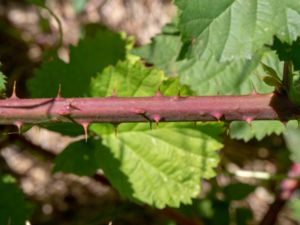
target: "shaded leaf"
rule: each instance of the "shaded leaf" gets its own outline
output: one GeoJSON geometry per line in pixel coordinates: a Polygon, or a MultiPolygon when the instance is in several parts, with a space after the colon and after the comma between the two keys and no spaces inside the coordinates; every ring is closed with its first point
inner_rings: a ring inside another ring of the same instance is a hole
{"type": "Polygon", "coordinates": [[[29,80],[28,87],[31,93],[32,97],[56,97],[58,87],[60,83],[62,87],[62,95],[65,97],[81,97],[89,94],[90,81],[92,77],[96,76],[97,72],[101,72],[106,66],[116,64],[117,61],[125,58],[125,41],[117,34],[115,34],[107,30],[100,30],[93,38],[87,37],[79,42],[77,46],[70,47],[70,63],[65,63],[56,56],[51,62],[45,62],[35,73],[33,79],[29,80]]]}
{"type": "Polygon", "coordinates": [[[10,176],[6,175],[1,177],[0,182],[0,224],[20,225],[24,225],[25,221],[29,219],[32,213],[32,206],[26,201],[24,196],[21,190],[16,184],[15,180],[10,176]]]}
{"type": "MultiPolygon", "coordinates": [[[[101,141],[98,141],[90,139],[86,142],[83,140],[75,142],[71,144],[58,155],[54,161],[54,165],[53,172],[58,172],[71,173],[82,176],[93,176],[100,167],[101,155],[101,151],[99,146],[101,146],[101,141]]],[[[100,148],[104,148],[103,146],[100,148]]]]}
{"type": "Polygon", "coordinates": [[[223,191],[225,196],[227,200],[231,201],[232,200],[241,200],[245,198],[251,193],[255,190],[255,186],[249,185],[250,184],[240,183],[233,183],[226,186],[223,191]]]}

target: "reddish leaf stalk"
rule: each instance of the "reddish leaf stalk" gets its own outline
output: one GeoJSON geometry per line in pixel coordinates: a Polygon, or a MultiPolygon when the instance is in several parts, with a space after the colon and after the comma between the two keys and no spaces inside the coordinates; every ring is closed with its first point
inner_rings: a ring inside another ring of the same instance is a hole
{"type": "Polygon", "coordinates": [[[281,120],[283,121],[300,118],[300,107],[292,104],[286,97],[276,94],[261,95],[255,94],[240,96],[224,96],[182,97],[178,96],[170,97],[157,95],[152,97],[118,97],[94,98],[63,98],[59,96],[55,98],[41,99],[19,99],[13,94],[11,98],[0,100],[0,124],[14,124],[20,128],[23,123],[36,124],[50,122],[76,122],[81,124],[86,128],[90,123],[107,122],[117,124],[124,122],[155,122],[200,121],[210,121],[223,120],[227,121],[240,120],[246,121],[250,123],[253,120],[281,120]]]}

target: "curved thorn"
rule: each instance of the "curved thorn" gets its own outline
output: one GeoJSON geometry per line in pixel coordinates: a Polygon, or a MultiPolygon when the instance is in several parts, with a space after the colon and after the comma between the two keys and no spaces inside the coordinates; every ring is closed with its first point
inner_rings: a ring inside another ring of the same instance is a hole
{"type": "Polygon", "coordinates": [[[10,98],[13,99],[18,99],[16,92],[16,81],[14,81],[12,94],[10,98]]]}
{"type": "Polygon", "coordinates": [[[152,116],[151,117],[154,121],[156,124],[157,127],[161,119],[160,115],[156,114],[155,114],[152,116]]]}
{"type": "Polygon", "coordinates": [[[245,122],[249,123],[247,124],[251,126],[252,126],[252,122],[254,118],[249,116],[245,116],[247,117],[244,117],[245,122]]]}
{"type": "Polygon", "coordinates": [[[21,132],[23,124],[21,121],[17,121],[13,124],[17,127],[19,135],[21,134],[21,132]]]}
{"type": "Polygon", "coordinates": [[[79,124],[81,124],[84,130],[85,139],[86,143],[88,139],[88,131],[89,123],[87,122],[82,122],[79,124]]]}
{"type": "Polygon", "coordinates": [[[58,90],[56,98],[58,99],[62,97],[61,92],[61,84],[58,85],[58,90]]]}
{"type": "Polygon", "coordinates": [[[162,95],[161,90],[160,92],[160,87],[159,87],[155,94],[156,97],[161,97],[162,95]]]}
{"type": "Polygon", "coordinates": [[[222,113],[218,112],[214,112],[210,114],[210,115],[216,119],[217,121],[221,121],[220,120],[222,117],[223,116],[222,113]]]}

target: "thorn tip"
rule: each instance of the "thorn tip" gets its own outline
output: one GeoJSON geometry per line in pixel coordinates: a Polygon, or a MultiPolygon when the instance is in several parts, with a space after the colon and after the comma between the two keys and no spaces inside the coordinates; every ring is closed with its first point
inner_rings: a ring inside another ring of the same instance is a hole
{"type": "Polygon", "coordinates": [[[82,122],[79,124],[81,124],[84,130],[85,139],[86,143],[88,139],[88,131],[89,123],[87,122],[82,122]]]}
{"type": "Polygon", "coordinates": [[[217,120],[218,120],[219,122],[222,117],[223,116],[222,113],[218,112],[212,112],[211,115],[213,117],[217,120]]]}
{"type": "Polygon", "coordinates": [[[13,85],[13,89],[12,94],[10,98],[13,99],[17,99],[18,98],[16,92],[16,81],[14,81],[13,85]]]}
{"type": "Polygon", "coordinates": [[[61,84],[58,85],[57,97],[55,98],[59,98],[58,99],[62,97],[61,92],[61,84]]]}
{"type": "Polygon", "coordinates": [[[19,135],[21,134],[21,132],[23,124],[21,121],[17,121],[13,124],[17,127],[19,135]]]}

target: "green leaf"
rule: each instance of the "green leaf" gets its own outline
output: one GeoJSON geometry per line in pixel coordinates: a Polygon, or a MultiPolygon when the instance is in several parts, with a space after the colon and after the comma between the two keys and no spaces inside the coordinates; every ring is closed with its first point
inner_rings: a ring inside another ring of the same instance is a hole
{"type": "MultiPolygon", "coordinates": [[[[94,124],[90,126],[90,130],[101,136],[104,144],[107,148],[101,150],[101,167],[113,186],[124,196],[160,208],[167,206],[178,207],[180,203],[191,203],[191,198],[196,197],[200,190],[199,182],[201,178],[208,178],[214,176],[215,173],[213,169],[217,165],[219,158],[216,151],[222,147],[218,136],[223,132],[223,124],[202,124],[195,126],[189,123],[161,123],[158,127],[153,130],[149,129],[149,125],[144,123],[132,123],[130,124],[121,124],[118,128],[118,132],[117,136],[113,133],[113,125],[94,124]]],[[[107,68],[92,81],[91,86],[91,92],[92,96],[110,96],[114,88],[118,96],[153,96],[160,86],[163,94],[170,95],[176,95],[179,88],[178,81],[174,78],[164,81],[164,75],[162,71],[145,67],[142,63],[138,62],[133,64],[129,62],[120,62],[114,67],[107,68]]]]}
{"type": "Polygon", "coordinates": [[[219,62],[213,57],[201,60],[192,59],[190,60],[185,60],[177,63],[176,70],[180,76],[180,80],[182,84],[189,85],[191,89],[199,95],[214,95],[218,94],[223,95],[239,95],[248,94],[255,90],[260,93],[269,93],[273,91],[273,88],[262,82],[265,73],[260,62],[272,63],[278,61],[275,54],[271,52],[267,52],[262,57],[259,53],[251,59],[253,60],[236,60],[229,62],[219,62]]]}
{"type": "Polygon", "coordinates": [[[232,200],[241,200],[245,198],[251,193],[255,190],[255,186],[253,186],[248,184],[240,183],[234,183],[227,185],[224,189],[224,194],[227,200],[231,201],[232,200]]]}
{"type": "Polygon", "coordinates": [[[0,180],[0,224],[8,225],[6,224],[15,225],[24,225],[25,221],[29,219],[32,213],[32,206],[26,201],[22,192],[16,184],[14,179],[10,176],[2,176],[0,180]]]}
{"type": "Polygon", "coordinates": [[[91,86],[91,96],[111,96],[114,90],[118,96],[150,96],[155,94],[163,80],[164,76],[163,72],[159,70],[155,69],[148,69],[139,61],[133,64],[129,62],[125,61],[124,62],[120,62],[114,67],[109,67],[104,70],[102,74],[98,74],[96,78],[92,79],[91,86]]]}
{"type": "Polygon", "coordinates": [[[291,81],[289,86],[288,95],[289,99],[295,104],[300,105],[300,74],[292,74],[291,77],[291,81]]]}
{"type": "Polygon", "coordinates": [[[300,163],[300,153],[299,149],[300,143],[300,129],[294,128],[288,128],[284,133],[284,137],[287,147],[290,152],[290,158],[293,162],[300,163]]]}
{"type": "Polygon", "coordinates": [[[101,146],[101,141],[89,139],[87,142],[83,140],[75,142],[71,144],[58,155],[54,161],[54,165],[53,172],[57,172],[72,173],[81,176],[93,176],[100,167],[101,155],[100,151],[104,151],[104,147],[100,150],[99,146],[101,146]]]}
{"type": "Polygon", "coordinates": [[[300,70],[300,62],[299,58],[300,46],[300,38],[299,38],[291,44],[283,42],[281,42],[277,37],[276,39],[275,37],[274,42],[271,48],[274,50],[276,50],[277,55],[278,53],[279,58],[281,61],[292,62],[295,70],[300,70]]]}
{"type": "Polygon", "coordinates": [[[252,121],[251,126],[245,122],[237,121],[235,121],[230,123],[229,133],[231,138],[241,140],[248,141],[254,138],[255,138],[260,141],[261,140],[265,137],[270,135],[274,133],[278,135],[279,135],[284,131],[285,127],[280,121],[252,121]]]}
{"type": "Polygon", "coordinates": [[[149,131],[148,124],[138,123],[140,124],[122,124],[119,129],[117,137],[113,134],[102,136],[104,145],[110,149],[101,149],[102,156],[101,167],[112,184],[123,196],[143,202],[159,208],[164,208],[165,206],[178,207],[180,203],[191,203],[191,199],[197,196],[201,189],[199,183],[200,178],[210,178],[215,175],[214,168],[218,165],[219,157],[216,151],[223,146],[219,141],[219,136],[222,131],[222,125],[212,124],[202,124],[195,126],[187,123],[177,124],[172,123],[160,124],[158,128],[149,131]]]}
{"type": "Polygon", "coordinates": [[[52,97],[56,96],[59,83],[62,87],[62,95],[65,97],[80,97],[85,96],[89,93],[90,81],[92,77],[96,76],[97,73],[102,71],[107,66],[116,64],[118,60],[121,60],[125,58],[125,41],[117,34],[115,34],[107,30],[101,30],[92,38],[87,37],[79,42],[79,44],[75,47],[70,47],[70,63],[65,63],[56,56],[52,61],[42,64],[41,68],[36,71],[33,79],[28,81],[28,87],[33,97],[52,97]]]}
{"type": "Polygon", "coordinates": [[[177,60],[180,54],[182,46],[181,38],[178,31],[175,23],[171,23],[166,25],[163,29],[161,34],[154,37],[151,43],[149,44],[132,50],[132,54],[135,54],[145,59],[149,63],[153,64],[157,67],[163,70],[168,74],[173,74],[177,72],[174,70],[173,65],[177,60]]]}
{"type": "Polygon", "coordinates": [[[174,0],[181,12],[179,23],[180,29],[185,40],[190,41],[190,56],[196,55],[200,57],[213,54],[217,60],[224,61],[243,58],[251,59],[256,51],[260,49],[266,44],[272,44],[274,34],[282,41],[290,43],[295,40],[300,34],[300,2],[297,0],[288,0],[284,1],[272,0],[242,1],[244,0],[192,0],[188,1],[184,0],[174,0]]]}

